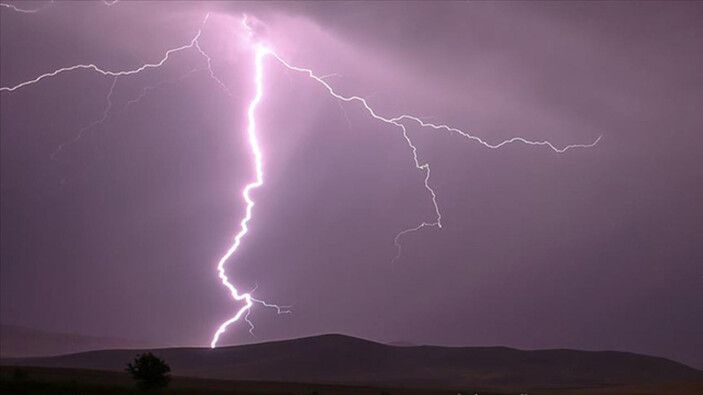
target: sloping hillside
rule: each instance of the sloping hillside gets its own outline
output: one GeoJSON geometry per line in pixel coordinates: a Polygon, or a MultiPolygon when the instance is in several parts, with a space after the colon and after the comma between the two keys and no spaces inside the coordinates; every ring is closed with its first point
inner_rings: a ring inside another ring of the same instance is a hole
{"type": "Polygon", "coordinates": [[[124,339],[88,336],[75,334],[47,332],[13,325],[0,325],[0,357],[5,358],[61,355],[66,354],[94,350],[155,347],[155,345],[144,342],[132,341],[124,339]]]}
{"type": "MultiPolygon", "coordinates": [[[[206,378],[247,380],[415,386],[420,387],[491,387],[502,386],[532,388],[577,388],[635,384],[693,381],[703,380],[703,372],[667,359],[622,352],[595,352],[568,350],[545,350],[525,351],[502,347],[442,347],[430,346],[396,347],[340,335],[325,335],[314,337],[215,349],[195,348],[177,348],[152,350],[168,361],[175,375],[206,378]]],[[[4,364],[111,370],[122,370],[137,352],[133,350],[108,350],[53,357],[4,360],[4,364]]]]}

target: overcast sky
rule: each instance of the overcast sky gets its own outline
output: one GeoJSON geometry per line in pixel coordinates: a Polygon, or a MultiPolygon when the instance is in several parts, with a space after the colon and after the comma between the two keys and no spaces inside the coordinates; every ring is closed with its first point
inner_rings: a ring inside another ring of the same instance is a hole
{"type": "Polygon", "coordinates": [[[589,143],[602,136],[598,146],[562,153],[518,143],[494,151],[457,135],[413,126],[408,128],[421,160],[429,162],[444,228],[423,230],[403,237],[403,255],[394,263],[396,233],[435,218],[432,203],[399,129],[372,119],[359,104],[337,102],[317,83],[269,58],[265,61],[264,96],[257,112],[264,157],[265,185],[253,194],[257,202],[250,232],[237,255],[228,263],[228,273],[243,290],[253,289],[257,298],[293,307],[286,317],[258,305],[252,312],[256,338],[237,324],[221,339],[224,345],[336,332],[377,340],[452,345],[501,345],[523,348],[613,349],[661,355],[703,368],[703,169],[701,165],[703,82],[703,7],[702,3],[500,2],[478,3],[130,3],[18,3],[40,11],[27,14],[0,7],[0,86],[11,86],[49,71],[79,63],[93,63],[108,70],[124,70],[159,61],[167,49],[189,44],[209,10],[211,14],[200,41],[226,91],[210,76],[205,59],[194,48],[176,53],[160,68],[115,80],[90,71],[71,71],[12,92],[0,92],[1,162],[1,322],[47,330],[138,339],[167,344],[207,345],[215,328],[237,310],[214,273],[217,260],[228,247],[245,207],[239,191],[254,176],[245,134],[247,106],[254,93],[252,48],[242,39],[240,20],[244,12],[257,21],[257,39],[265,40],[288,62],[313,69],[342,94],[365,96],[379,113],[390,116],[408,113],[466,130],[492,143],[516,136],[563,145],[589,143]],[[112,106],[103,124],[80,130],[103,117],[113,82],[112,106]]]}

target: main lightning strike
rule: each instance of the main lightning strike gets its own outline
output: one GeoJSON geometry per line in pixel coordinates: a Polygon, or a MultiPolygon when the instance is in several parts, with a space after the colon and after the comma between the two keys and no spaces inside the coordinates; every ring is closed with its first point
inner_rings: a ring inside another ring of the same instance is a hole
{"type": "MultiPolygon", "coordinates": [[[[240,229],[234,238],[234,242],[218,262],[217,268],[218,276],[225,287],[229,290],[232,297],[235,301],[244,301],[245,303],[234,316],[221,324],[216,331],[211,341],[211,347],[215,348],[220,337],[226,330],[229,325],[239,320],[243,314],[248,313],[245,317],[250,326],[250,333],[253,325],[247,318],[254,301],[267,305],[263,302],[253,299],[250,293],[239,294],[237,288],[230,282],[225,270],[225,265],[230,258],[239,248],[244,237],[249,231],[248,225],[251,220],[255,203],[250,194],[253,190],[262,186],[264,182],[263,158],[257,134],[256,119],[256,110],[263,97],[263,58],[271,52],[260,44],[255,44],[255,73],[254,77],[255,87],[255,94],[248,107],[247,114],[247,133],[248,141],[254,160],[255,180],[246,185],[243,190],[242,195],[246,203],[245,215],[240,224],[240,229]]],[[[278,309],[279,313],[286,311],[274,305],[268,305],[278,309]]]]}

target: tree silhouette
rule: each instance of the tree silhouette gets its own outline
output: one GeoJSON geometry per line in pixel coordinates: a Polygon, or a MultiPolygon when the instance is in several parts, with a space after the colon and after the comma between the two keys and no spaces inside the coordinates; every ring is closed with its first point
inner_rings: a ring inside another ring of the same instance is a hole
{"type": "Polygon", "coordinates": [[[137,382],[138,386],[144,389],[152,389],[166,386],[170,379],[169,373],[171,367],[163,360],[149,352],[137,355],[133,362],[128,364],[126,370],[137,382]]]}

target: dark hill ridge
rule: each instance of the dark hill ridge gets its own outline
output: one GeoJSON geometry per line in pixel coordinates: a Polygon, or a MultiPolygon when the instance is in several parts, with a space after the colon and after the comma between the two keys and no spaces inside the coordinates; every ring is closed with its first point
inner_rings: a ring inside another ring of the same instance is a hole
{"type": "Polygon", "coordinates": [[[0,329],[0,358],[16,358],[60,355],[94,350],[123,348],[138,349],[157,346],[156,344],[143,341],[137,341],[124,339],[81,335],[77,334],[49,332],[13,325],[1,324],[0,329]]]}
{"type": "MultiPolygon", "coordinates": [[[[447,347],[431,346],[397,347],[341,335],[324,335],[312,337],[214,349],[198,348],[175,348],[151,350],[171,364],[174,375],[224,379],[358,384],[375,384],[429,387],[489,387],[504,386],[529,388],[602,386],[703,380],[703,372],[667,359],[630,353],[605,351],[545,350],[526,351],[502,347],[447,347]]],[[[2,360],[4,364],[111,370],[123,370],[125,366],[136,354],[136,350],[105,350],[53,357],[2,360]]]]}

